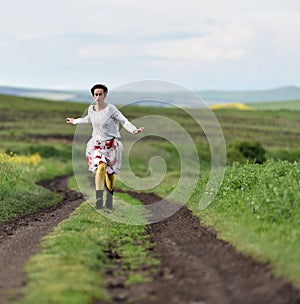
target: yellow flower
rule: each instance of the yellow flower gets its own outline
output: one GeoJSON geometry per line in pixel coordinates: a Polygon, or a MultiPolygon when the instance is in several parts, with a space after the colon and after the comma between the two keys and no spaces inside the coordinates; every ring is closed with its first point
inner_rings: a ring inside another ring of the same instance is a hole
{"type": "Polygon", "coordinates": [[[27,156],[17,155],[12,152],[8,153],[10,154],[6,154],[4,153],[0,154],[0,162],[6,162],[16,164],[21,164],[37,166],[41,161],[41,156],[37,153],[27,156]]]}
{"type": "Polygon", "coordinates": [[[232,108],[242,110],[255,110],[254,108],[247,105],[243,103],[239,102],[234,102],[236,103],[228,103],[216,104],[209,107],[213,110],[218,109],[230,109],[232,108]]]}

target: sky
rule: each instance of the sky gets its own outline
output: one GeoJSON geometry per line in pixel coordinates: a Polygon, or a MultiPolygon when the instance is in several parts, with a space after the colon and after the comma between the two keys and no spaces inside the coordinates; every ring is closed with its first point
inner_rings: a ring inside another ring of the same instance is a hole
{"type": "Polygon", "coordinates": [[[7,1],[1,0],[0,19],[0,85],[14,86],[30,88],[41,88],[71,90],[87,90],[95,83],[104,83],[111,89],[133,82],[143,80],[159,80],[171,82],[192,90],[209,90],[214,89],[225,90],[266,89],[291,85],[300,86],[300,0],[187,0],[183,1],[157,0],[145,1],[137,0],[111,1],[93,0],[53,0],[49,1],[33,0],[21,0],[7,1]]]}

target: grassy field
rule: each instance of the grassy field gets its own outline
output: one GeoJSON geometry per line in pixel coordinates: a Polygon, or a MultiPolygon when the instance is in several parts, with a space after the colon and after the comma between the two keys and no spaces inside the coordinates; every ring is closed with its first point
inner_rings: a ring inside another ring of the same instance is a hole
{"type": "Polygon", "coordinates": [[[54,205],[60,201],[61,201],[61,196],[35,184],[37,177],[39,174],[39,166],[41,159],[37,153],[30,156],[18,156],[14,155],[0,154],[0,223],[17,218],[23,215],[28,214],[46,206],[54,205]]]}
{"type": "Polygon", "coordinates": [[[294,111],[294,110],[299,111],[300,109],[300,100],[290,100],[292,101],[273,102],[255,103],[251,103],[251,107],[252,106],[256,109],[261,109],[278,110],[282,110],[282,109],[294,111]]]}
{"type": "Polygon", "coordinates": [[[222,185],[213,203],[203,211],[199,211],[199,194],[203,193],[206,180],[202,179],[195,193],[189,202],[189,206],[205,225],[213,227],[219,232],[219,237],[232,243],[239,250],[253,256],[257,259],[264,262],[270,262],[276,275],[286,277],[300,287],[300,248],[299,244],[300,236],[299,224],[300,220],[300,163],[283,161],[277,162],[270,160],[262,164],[236,164],[227,167],[222,185]]]}
{"type": "MultiPolygon", "coordinates": [[[[215,199],[208,208],[201,212],[198,207],[199,200],[205,189],[210,167],[210,149],[205,134],[194,119],[184,110],[171,108],[123,107],[122,112],[131,120],[144,116],[153,115],[167,117],[181,125],[192,138],[201,162],[201,178],[187,206],[207,225],[211,226],[219,232],[219,236],[231,242],[239,249],[264,261],[271,261],[277,275],[284,276],[300,285],[299,268],[300,253],[299,216],[299,206],[300,116],[300,111],[278,110],[274,108],[260,110],[216,109],[214,112],[223,130],[227,148],[227,164],[224,181],[215,199]],[[258,156],[263,158],[262,164],[257,164],[258,156]]],[[[111,265],[101,252],[122,250],[127,269],[133,270],[127,283],[139,282],[148,279],[133,271],[147,259],[152,266],[158,263],[145,254],[149,245],[144,235],[145,226],[124,225],[109,221],[95,212],[88,203],[84,203],[75,213],[42,242],[40,253],[29,261],[26,270],[30,280],[22,303],[43,302],[43,292],[48,289],[47,297],[53,299],[53,303],[76,303],[72,295],[76,283],[76,298],[80,299],[80,303],[87,303],[92,299],[104,299],[108,297],[104,288],[103,270],[111,265]],[[65,285],[56,284],[56,278],[64,276],[65,285]],[[143,244],[140,252],[134,252],[135,243],[143,244]],[[93,283],[96,279],[98,283],[97,288],[93,283]],[[84,240],[87,247],[81,245],[84,240]],[[69,249],[65,244],[72,244],[69,249]]],[[[72,173],[72,145],[75,128],[65,123],[65,117],[79,117],[87,107],[86,104],[59,102],[7,96],[0,96],[0,152],[5,154],[0,162],[2,176],[0,193],[1,201],[0,210],[7,210],[1,214],[2,221],[25,214],[32,205],[37,209],[50,202],[36,188],[34,182],[59,175],[72,173]],[[41,157],[40,162],[35,166],[29,163],[19,166],[12,161],[11,151],[18,157],[37,155],[41,157]],[[22,196],[26,201],[30,193],[36,193],[38,197],[27,207],[18,205],[22,196]],[[10,189],[10,183],[16,185],[10,189]],[[10,202],[16,202],[15,208],[10,202]]],[[[176,150],[170,142],[157,136],[150,136],[137,142],[130,154],[130,167],[137,176],[145,178],[150,176],[149,159],[158,155],[164,159],[167,171],[161,182],[151,190],[164,197],[173,191],[179,180],[181,172],[180,159],[176,150]]],[[[126,188],[120,179],[116,182],[119,188],[126,188]]],[[[117,200],[130,201],[129,197],[120,196],[117,200]]],[[[201,110],[193,110],[195,114],[201,116],[201,110]]],[[[58,198],[54,196],[50,199],[54,204],[58,198]]],[[[74,177],[70,183],[77,188],[74,177]]]]}

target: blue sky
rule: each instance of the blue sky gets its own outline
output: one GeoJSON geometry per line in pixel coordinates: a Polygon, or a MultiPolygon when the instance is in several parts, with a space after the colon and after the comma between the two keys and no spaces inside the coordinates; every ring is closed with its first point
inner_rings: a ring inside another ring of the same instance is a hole
{"type": "Polygon", "coordinates": [[[85,90],[98,81],[105,83],[112,89],[133,81],[153,79],[172,82],[192,90],[221,89],[229,90],[252,89],[265,89],[289,85],[300,85],[300,0],[226,0],[145,1],[59,0],[46,1],[34,0],[5,1],[0,12],[0,85],[41,88],[85,90]]]}

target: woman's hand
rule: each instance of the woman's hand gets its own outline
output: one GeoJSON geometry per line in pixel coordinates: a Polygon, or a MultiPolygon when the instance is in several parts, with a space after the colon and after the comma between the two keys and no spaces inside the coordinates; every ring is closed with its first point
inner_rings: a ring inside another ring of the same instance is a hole
{"type": "Polygon", "coordinates": [[[70,124],[73,124],[74,119],[72,118],[66,118],[66,122],[70,124]]]}
{"type": "Polygon", "coordinates": [[[133,134],[137,134],[142,132],[143,130],[144,132],[144,127],[141,127],[133,131],[133,134]]]}

